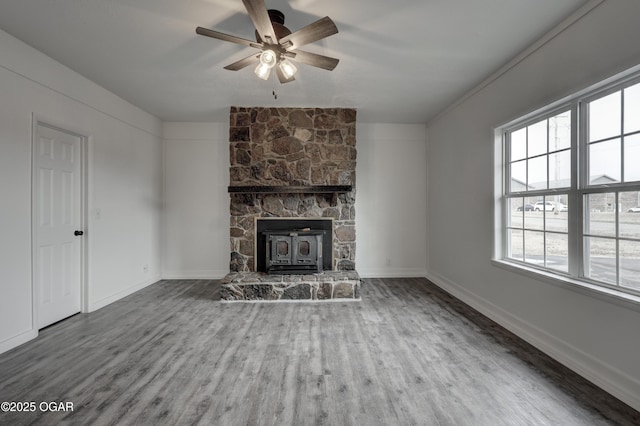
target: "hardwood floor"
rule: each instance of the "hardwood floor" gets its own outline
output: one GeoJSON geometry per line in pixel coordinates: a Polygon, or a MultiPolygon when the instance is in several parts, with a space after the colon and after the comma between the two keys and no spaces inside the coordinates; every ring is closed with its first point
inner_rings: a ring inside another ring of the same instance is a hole
{"type": "Polygon", "coordinates": [[[220,303],[218,282],[198,280],[162,281],[94,313],[77,315],[42,331],[37,339],[0,356],[0,401],[73,402],[74,412],[0,413],[0,425],[67,423],[87,425],[120,424],[309,425],[579,425],[640,424],[640,414],[594,386],[423,279],[367,279],[362,286],[362,302],[292,303],[220,303]]]}

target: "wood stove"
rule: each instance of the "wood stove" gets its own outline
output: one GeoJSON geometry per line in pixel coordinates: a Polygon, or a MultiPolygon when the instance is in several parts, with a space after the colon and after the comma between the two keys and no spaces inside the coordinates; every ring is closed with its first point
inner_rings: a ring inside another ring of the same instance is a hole
{"type": "Polygon", "coordinates": [[[322,257],[323,231],[311,231],[308,227],[299,231],[265,231],[266,246],[265,257],[266,272],[270,274],[295,274],[318,273],[322,273],[322,257]]]}
{"type": "Polygon", "coordinates": [[[333,270],[333,255],[332,250],[333,228],[333,220],[323,218],[319,219],[277,218],[258,218],[256,224],[256,264],[258,272],[265,272],[269,274],[314,274],[333,270]]]}

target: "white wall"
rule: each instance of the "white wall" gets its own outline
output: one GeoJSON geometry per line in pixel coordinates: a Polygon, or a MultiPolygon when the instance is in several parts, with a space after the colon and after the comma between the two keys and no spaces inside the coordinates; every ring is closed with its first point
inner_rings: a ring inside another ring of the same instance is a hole
{"type": "Polygon", "coordinates": [[[0,348],[3,352],[36,336],[32,318],[31,245],[31,148],[32,116],[51,124],[88,136],[88,219],[86,229],[88,280],[87,311],[95,310],[160,278],[160,229],[162,155],[161,122],[4,32],[0,31],[0,153],[0,348]],[[148,265],[148,272],[143,271],[143,265],[148,265]]]}
{"type": "Polygon", "coordinates": [[[493,130],[496,126],[595,83],[601,79],[640,63],[640,26],[636,23],[640,12],[640,3],[636,0],[606,1],[542,46],[494,81],[428,125],[429,278],[634,407],[640,410],[640,338],[640,307],[578,291],[573,288],[540,280],[496,267],[491,263],[494,201],[493,130]]]}
{"type": "MultiPolygon", "coordinates": [[[[424,276],[426,268],[426,127],[422,125],[357,124],[357,194],[356,198],[357,268],[362,276],[424,276]]],[[[220,278],[228,272],[229,256],[229,197],[227,192],[229,160],[228,123],[165,123],[165,192],[163,262],[163,278],[220,278]]]]}
{"type": "Polygon", "coordinates": [[[229,197],[228,193],[229,177],[229,128],[227,123],[164,123],[165,148],[164,184],[163,255],[163,278],[220,278],[228,273],[230,252],[229,239],[229,197]]]}
{"type": "Polygon", "coordinates": [[[362,277],[393,277],[424,276],[426,272],[427,246],[426,216],[427,212],[426,125],[417,124],[376,124],[358,123],[356,131],[358,153],[356,175],[357,190],[356,199],[356,231],[357,237],[356,268],[362,277]]]}

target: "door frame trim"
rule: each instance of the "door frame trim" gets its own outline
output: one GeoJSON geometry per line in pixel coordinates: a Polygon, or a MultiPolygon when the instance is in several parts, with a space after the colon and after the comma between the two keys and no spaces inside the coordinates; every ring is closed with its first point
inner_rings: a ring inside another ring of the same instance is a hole
{"type": "Polygon", "coordinates": [[[80,302],[81,313],[88,313],[88,245],[87,238],[90,238],[87,232],[89,191],[88,178],[88,154],[90,137],[66,124],[57,124],[55,120],[50,120],[34,112],[32,116],[31,149],[31,257],[32,328],[38,334],[38,303],[36,278],[36,259],[37,221],[36,209],[38,205],[36,186],[37,182],[36,169],[36,149],[38,130],[38,126],[46,127],[80,138],[80,228],[86,233],[80,243],[80,302]]]}

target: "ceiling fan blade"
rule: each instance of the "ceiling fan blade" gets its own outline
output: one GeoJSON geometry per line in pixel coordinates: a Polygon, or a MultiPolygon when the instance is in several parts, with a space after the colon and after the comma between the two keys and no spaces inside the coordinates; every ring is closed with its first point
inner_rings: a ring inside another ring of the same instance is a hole
{"type": "Polygon", "coordinates": [[[287,79],[282,71],[279,67],[275,67],[276,73],[279,80],[281,84],[283,84],[294,81],[295,80],[294,76],[291,76],[291,78],[287,79]]]}
{"type": "Polygon", "coordinates": [[[261,39],[269,44],[276,44],[278,40],[275,34],[264,0],[243,0],[244,5],[261,39]],[[270,43],[267,39],[268,36],[271,40],[270,43]]]}
{"type": "Polygon", "coordinates": [[[292,53],[296,56],[292,58],[297,61],[309,65],[321,68],[328,70],[332,70],[338,65],[339,59],[329,57],[322,55],[315,54],[310,52],[298,50],[293,50],[287,53],[292,53]]]}
{"type": "Polygon", "coordinates": [[[225,69],[235,71],[242,69],[254,63],[255,63],[259,62],[259,55],[254,54],[252,55],[247,57],[228,65],[223,68],[225,69]]]}
{"type": "Polygon", "coordinates": [[[311,43],[332,35],[338,33],[338,30],[334,22],[328,17],[324,17],[313,23],[280,39],[280,44],[284,46],[287,50],[292,49],[296,49],[307,44],[311,43]],[[287,42],[291,42],[291,46],[287,46],[287,42]]]}
{"type": "Polygon", "coordinates": [[[218,39],[235,43],[256,48],[261,50],[262,46],[259,43],[246,39],[222,33],[216,31],[201,27],[197,27],[196,32],[197,34],[218,39]]]}

